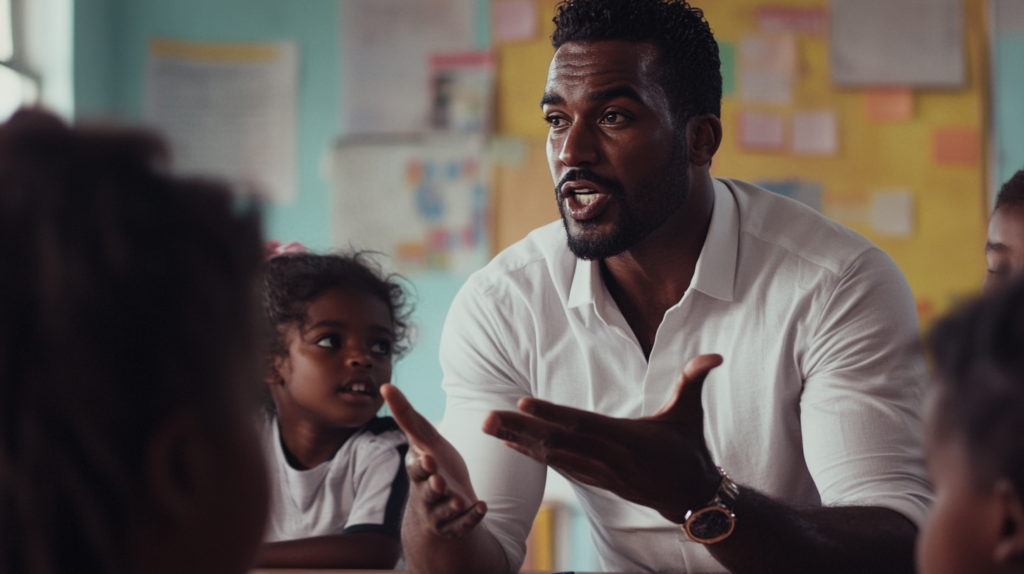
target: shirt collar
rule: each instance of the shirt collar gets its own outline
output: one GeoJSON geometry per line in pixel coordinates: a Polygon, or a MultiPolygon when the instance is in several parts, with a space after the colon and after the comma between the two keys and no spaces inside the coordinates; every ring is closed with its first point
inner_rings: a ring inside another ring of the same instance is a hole
{"type": "MultiPolygon", "coordinates": [[[[718,179],[713,179],[715,201],[710,225],[691,284],[692,288],[714,298],[732,302],[738,254],[739,228],[739,215],[735,200],[728,186],[718,179]]],[[[605,290],[601,282],[600,268],[596,261],[577,260],[567,303],[569,309],[593,303],[598,309],[602,309],[605,290]]]]}

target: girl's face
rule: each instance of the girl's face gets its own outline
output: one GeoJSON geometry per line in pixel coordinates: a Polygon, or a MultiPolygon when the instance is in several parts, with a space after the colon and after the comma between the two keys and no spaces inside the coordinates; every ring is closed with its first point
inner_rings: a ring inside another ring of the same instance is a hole
{"type": "Polygon", "coordinates": [[[919,574],[983,574],[1001,571],[994,559],[996,546],[1005,523],[1000,499],[989,489],[982,488],[975,478],[976,466],[970,458],[964,442],[958,438],[936,436],[936,431],[930,431],[928,441],[928,468],[935,490],[936,499],[927,523],[919,537],[917,545],[917,565],[919,574]]]}
{"type": "Polygon", "coordinates": [[[271,387],[281,420],[299,418],[329,429],[358,428],[373,419],[383,402],[379,387],[390,381],[392,373],[393,323],[388,305],[379,298],[361,291],[348,289],[325,291],[308,306],[305,326],[292,325],[287,332],[288,355],[274,361],[280,380],[271,387]]]}

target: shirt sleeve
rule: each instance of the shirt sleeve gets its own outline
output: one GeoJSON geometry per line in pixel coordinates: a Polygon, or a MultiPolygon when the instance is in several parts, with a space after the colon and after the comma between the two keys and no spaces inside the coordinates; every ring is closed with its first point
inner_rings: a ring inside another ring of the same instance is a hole
{"type": "Polygon", "coordinates": [[[441,338],[440,359],[444,374],[443,387],[448,397],[441,431],[465,459],[476,495],[489,505],[483,523],[504,549],[512,572],[517,572],[524,561],[526,540],[543,496],[547,467],[510,449],[497,439],[481,432],[483,421],[491,410],[515,410],[518,399],[531,394],[527,374],[530,368],[528,345],[518,343],[531,337],[533,320],[525,306],[511,304],[509,295],[486,292],[472,278],[460,291],[450,309],[441,338]]]}
{"type": "Polygon", "coordinates": [[[801,421],[805,458],[824,505],[850,505],[886,507],[901,514],[922,528],[932,497],[924,466],[921,417],[922,397],[928,375],[920,343],[915,302],[906,281],[895,263],[881,251],[874,248],[862,254],[844,271],[824,306],[804,361],[805,382],[801,402],[801,421]]]}
{"type": "Polygon", "coordinates": [[[366,532],[372,532],[384,534],[400,540],[401,519],[408,495],[409,485],[404,462],[408,447],[404,439],[377,437],[380,439],[371,441],[359,452],[358,466],[355,472],[355,495],[350,513],[342,533],[347,534],[366,532]]]}

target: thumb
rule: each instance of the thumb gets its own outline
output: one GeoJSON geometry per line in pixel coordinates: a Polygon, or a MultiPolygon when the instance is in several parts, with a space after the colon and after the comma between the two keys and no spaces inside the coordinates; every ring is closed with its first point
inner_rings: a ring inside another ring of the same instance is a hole
{"type": "Polygon", "coordinates": [[[390,383],[382,385],[380,391],[388,405],[394,419],[413,444],[429,452],[431,446],[435,441],[438,434],[434,426],[412,407],[408,400],[400,390],[390,383]]]}
{"type": "Polygon", "coordinates": [[[687,363],[680,377],[680,381],[669,399],[652,418],[664,420],[677,420],[686,418],[703,417],[703,411],[701,398],[703,386],[706,378],[710,371],[722,364],[724,360],[722,356],[717,354],[705,354],[698,356],[687,363]]]}

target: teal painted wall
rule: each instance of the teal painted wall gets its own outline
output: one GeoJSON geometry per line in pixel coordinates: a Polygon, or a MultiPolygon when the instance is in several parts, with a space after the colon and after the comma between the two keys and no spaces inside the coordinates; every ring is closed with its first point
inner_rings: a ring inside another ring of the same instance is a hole
{"type": "Polygon", "coordinates": [[[997,168],[998,186],[1009,179],[1017,171],[1024,168],[1024,106],[1021,101],[1024,96],[1024,31],[998,36],[995,47],[994,70],[995,108],[994,113],[997,129],[996,138],[997,168]]]}
{"type": "MultiPolygon", "coordinates": [[[[250,42],[295,41],[299,47],[300,65],[298,145],[299,195],[294,205],[269,205],[265,212],[267,237],[288,241],[299,241],[317,252],[331,248],[333,235],[329,183],[321,174],[326,152],[344,128],[340,112],[343,94],[341,79],[342,43],[339,38],[340,12],[337,0],[75,0],[75,94],[78,120],[115,118],[129,123],[141,120],[143,112],[147,43],[154,37],[216,42],[250,42]]],[[[441,373],[437,358],[440,333],[449,305],[466,277],[439,274],[411,277],[416,305],[417,342],[413,350],[396,365],[395,378],[429,419],[440,420],[444,409],[444,396],[440,389],[441,373]]],[[[490,46],[489,0],[477,0],[476,47],[490,46]]]]}

